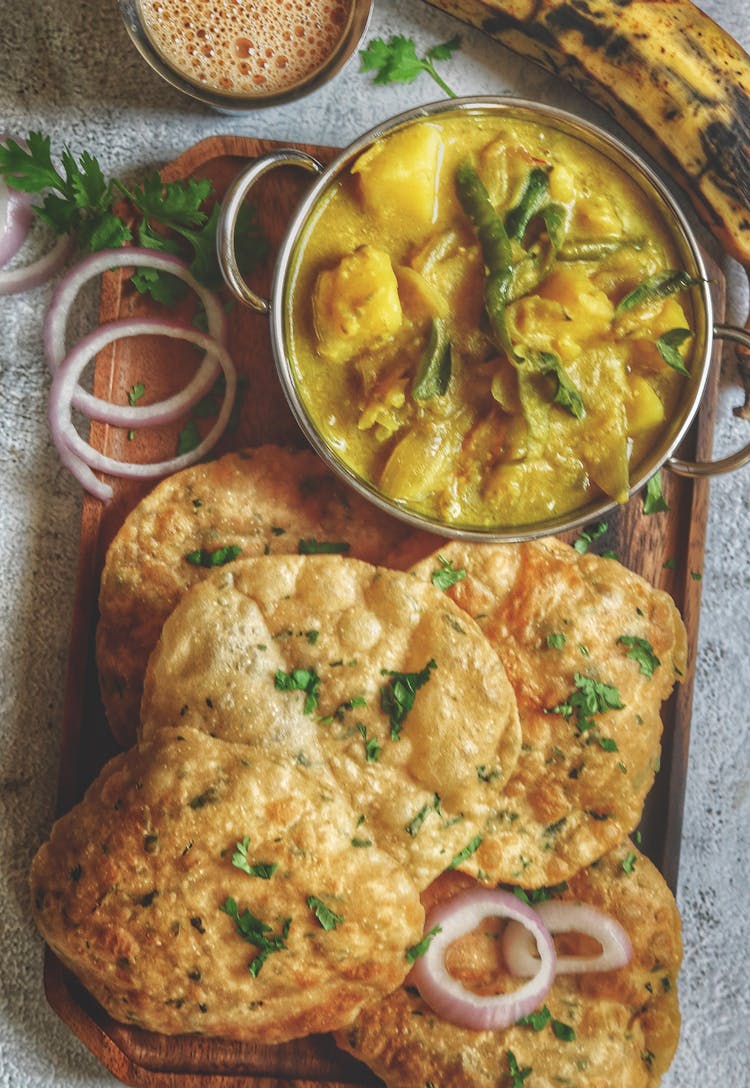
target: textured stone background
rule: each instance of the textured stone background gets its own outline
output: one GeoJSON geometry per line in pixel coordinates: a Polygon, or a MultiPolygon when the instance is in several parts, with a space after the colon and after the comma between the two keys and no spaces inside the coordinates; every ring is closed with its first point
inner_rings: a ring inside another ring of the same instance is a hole
{"type": "MultiPolygon", "coordinates": [[[[0,736],[0,904],[0,1088],[103,1088],[116,1082],[54,1016],[46,1004],[42,986],[42,946],[29,918],[26,876],[32,854],[49,829],[53,813],[65,674],[78,545],[80,498],[78,486],[59,465],[46,424],[48,378],[42,354],[41,323],[50,288],[45,286],[23,296],[0,300],[0,736]]],[[[703,606],[678,899],[684,916],[685,963],[680,986],[685,1025],[678,1055],[664,1084],[669,1088],[747,1085],[750,1066],[750,944],[747,926],[750,796],[748,615],[750,611],[750,469],[712,482],[707,554],[703,571],[703,606]]],[[[148,71],[129,43],[113,0],[0,0],[0,128],[21,135],[34,128],[53,135],[53,148],[95,152],[107,173],[127,176],[145,166],[160,166],[205,135],[232,133],[343,145],[380,119],[416,103],[438,97],[426,76],[411,87],[373,88],[354,60],[335,82],[300,103],[240,117],[220,115],[180,97],[148,71]]],[[[575,93],[419,1],[376,0],[370,35],[410,34],[425,48],[461,30],[464,48],[445,70],[460,93],[510,92],[570,107],[615,127],[575,93]]],[[[748,438],[747,426],[732,420],[730,408],[740,397],[729,373],[723,380],[716,448],[723,453],[748,438]]],[[[746,0],[704,0],[704,7],[750,50],[750,17],[746,0]]],[[[729,317],[742,324],[747,306],[744,277],[728,266],[732,291],[729,317]]]]}

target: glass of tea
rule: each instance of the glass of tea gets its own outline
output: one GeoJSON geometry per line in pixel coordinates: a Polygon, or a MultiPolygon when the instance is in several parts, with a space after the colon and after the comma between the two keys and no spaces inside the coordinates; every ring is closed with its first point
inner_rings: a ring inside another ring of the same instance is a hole
{"type": "Polygon", "coordinates": [[[130,37],[149,66],[176,89],[223,112],[247,112],[262,107],[282,104],[307,94],[326,82],[346,63],[363,38],[370,18],[371,0],[117,0],[130,37]]]}

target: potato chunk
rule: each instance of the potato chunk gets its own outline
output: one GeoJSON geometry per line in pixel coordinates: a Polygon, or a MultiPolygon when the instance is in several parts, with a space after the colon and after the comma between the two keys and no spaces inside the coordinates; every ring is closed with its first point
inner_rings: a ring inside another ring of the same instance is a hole
{"type": "Polygon", "coordinates": [[[396,333],[401,326],[403,319],[396,278],[388,253],[373,246],[365,245],[342,258],[335,267],[321,272],[316,281],[313,297],[313,317],[320,355],[333,362],[345,363],[365,348],[372,347],[396,333]]]}
{"type": "Polygon", "coordinates": [[[360,195],[367,211],[381,217],[397,216],[414,227],[430,226],[435,219],[442,140],[439,127],[428,123],[409,126],[376,143],[358,158],[352,168],[352,173],[358,177],[360,195]]]}

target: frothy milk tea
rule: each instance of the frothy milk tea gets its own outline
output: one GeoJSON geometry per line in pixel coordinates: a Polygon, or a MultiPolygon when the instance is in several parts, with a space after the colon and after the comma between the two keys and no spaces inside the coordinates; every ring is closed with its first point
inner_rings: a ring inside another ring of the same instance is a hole
{"type": "Polygon", "coordinates": [[[144,29],[165,62],[190,82],[218,94],[236,97],[252,97],[283,92],[305,80],[324,64],[335,50],[346,29],[353,0],[140,0],[139,8],[144,29]]]}

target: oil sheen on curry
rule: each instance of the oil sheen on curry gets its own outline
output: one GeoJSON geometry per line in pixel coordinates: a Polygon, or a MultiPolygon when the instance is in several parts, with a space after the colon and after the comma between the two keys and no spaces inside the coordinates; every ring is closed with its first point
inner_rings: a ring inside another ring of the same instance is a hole
{"type": "Polygon", "coordinates": [[[314,424],[341,461],[387,496],[420,515],[462,526],[522,525],[574,512],[602,494],[625,502],[633,471],[658,441],[689,378],[692,314],[688,290],[693,281],[682,269],[669,230],[647,195],[612,161],[572,135],[524,119],[457,114],[407,124],[369,146],[337,180],[306,229],[295,256],[287,314],[292,365],[299,393],[314,424]]]}

